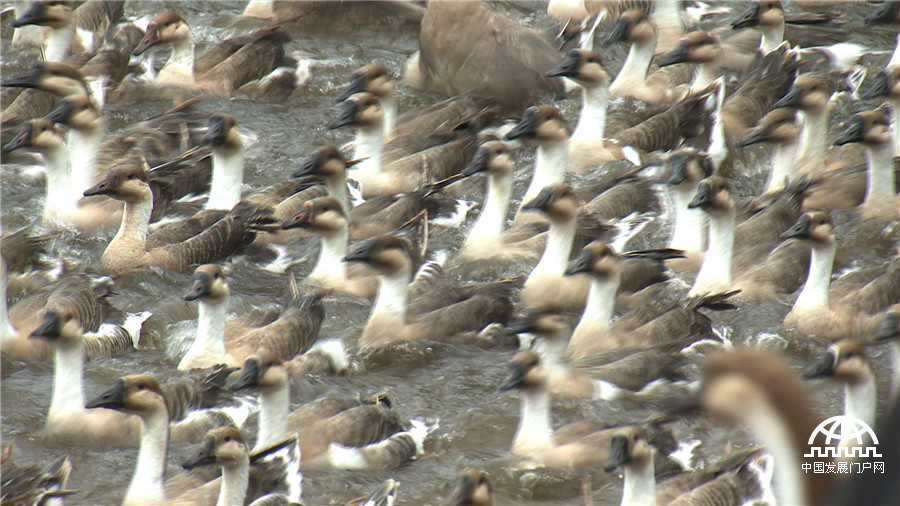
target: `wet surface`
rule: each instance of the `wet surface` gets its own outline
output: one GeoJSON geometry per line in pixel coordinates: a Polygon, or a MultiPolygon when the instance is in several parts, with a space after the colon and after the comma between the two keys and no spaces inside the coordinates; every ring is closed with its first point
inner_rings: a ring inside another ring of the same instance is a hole
{"type": "MultiPolygon", "coordinates": [[[[294,378],[291,399],[297,405],[326,394],[363,395],[388,390],[395,409],[406,417],[439,422],[439,427],[426,442],[426,455],[395,471],[312,471],[305,473],[304,498],[307,504],[334,504],[364,495],[389,476],[401,481],[399,504],[435,503],[445,496],[456,473],[465,467],[478,466],[490,473],[498,504],[572,504],[580,501],[583,480],[588,480],[597,504],[619,504],[622,478],[602,472],[523,470],[508,450],[518,422],[518,395],[496,391],[514,350],[484,350],[473,346],[415,343],[354,357],[355,371],[347,377],[294,378]]],[[[293,39],[287,49],[313,60],[312,78],[284,103],[254,102],[244,98],[206,100],[197,107],[206,114],[226,112],[237,117],[244,135],[254,140],[246,151],[245,185],[254,190],[288,178],[303,155],[326,143],[342,144],[353,139],[350,130],[329,131],[326,127],[337,111],[332,101],[355,68],[375,60],[399,74],[407,56],[417,49],[418,26],[384,19],[373,26],[347,28],[310,23],[287,27],[293,39]]],[[[15,445],[19,462],[47,462],[67,452],[76,466],[68,486],[82,491],[69,499],[69,504],[114,504],[120,502],[133,472],[136,449],[91,445],[44,435],[41,429],[50,400],[52,361],[2,359],[2,439],[15,445]]],[[[117,283],[110,303],[122,313],[150,310],[154,314],[144,325],[142,349],[123,356],[92,361],[86,366],[86,397],[91,398],[106,389],[119,376],[140,372],[165,377],[171,373],[196,330],[196,304],[182,301],[180,295],[189,285],[190,275],[151,270],[117,283]]],[[[760,344],[778,351],[798,370],[813,361],[826,344],[785,330],[780,322],[791,306],[788,300],[775,300],[713,315],[716,326],[733,343],[760,344]]],[[[199,50],[217,39],[247,31],[264,23],[239,18],[242,2],[131,2],[125,7],[128,18],[148,17],[166,8],[178,10],[193,27],[199,50]]],[[[285,298],[289,275],[261,268],[272,255],[241,255],[225,263],[230,278],[232,315],[276,307],[285,298]]],[[[2,224],[5,231],[26,227],[43,232],[39,220],[43,203],[42,175],[24,163],[5,163],[2,167],[2,224]]],[[[752,445],[743,431],[724,428],[695,415],[671,424],[679,440],[701,439],[694,463],[698,468],[722,455],[728,444],[740,449],[752,445]]],[[[658,413],[658,405],[627,406],[599,401],[554,401],[554,426],[592,417],[611,422],[640,422],[658,413]]],[[[341,338],[352,350],[368,315],[370,303],[346,297],[330,297],[325,301],[326,319],[319,338],[341,338]]],[[[49,246],[51,253],[95,265],[113,233],[91,234],[62,229],[49,246]]],[[[851,39],[885,53],[869,57],[875,73],[893,50],[894,33],[887,29],[865,30],[860,20],[872,7],[841,7],[851,39]]],[[[169,102],[112,103],[106,111],[110,132],[169,108],[169,102]]],[[[765,151],[753,150],[735,168],[737,190],[747,196],[764,181],[765,151]]],[[[29,68],[36,52],[10,47],[9,34],[4,29],[2,74],[11,75],[29,68]]],[[[820,380],[809,385],[822,414],[839,414],[842,388],[820,380]]],[[[318,248],[316,240],[289,245],[289,254],[297,260],[288,270],[300,279],[314,266],[318,248]]],[[[531,7],[501,2],[497,7],[535,27],[552,30],[552,22],[531,7]]],[[[632,242],[631,247],[663,247],[668,236],[668,226],[658,220],[632,242]]],[[[436,248],[453,254],[464,232],[435,225],[436,248]]],[[[399,87],[400,111],[436,101],[439,97],[399,87]]],[[[879,377],[880,407],[884,404],[888,372],[884,348],[871,349],[879,377]]],[[[517,196],[522,195],[534,157],[526,148],[518,159],[517,196]]],[[[169,457],[169,476],[181,470],[178,464],[191,452],[190,446],[172,446],[169,457]]],[[[581,103],[577,92],[558,104],[573,122],[581,103]]],[[[626,49],[617,47],[606,52],[611,76],[620,68],[626,49]]],[[[886,248],[867,253],[854,266],[877,265],[889,252],[886,248]]],[[[843,118],[861,106],[839,98],[834,117],[843,118]]],[[[481,184],[467,200],[481,200],[481,184]]],[[[708,21],[723,27],[726,15],[708,21]]],[[[478,212],[470,212],[466,224],[470,226],[478,212]]]]}

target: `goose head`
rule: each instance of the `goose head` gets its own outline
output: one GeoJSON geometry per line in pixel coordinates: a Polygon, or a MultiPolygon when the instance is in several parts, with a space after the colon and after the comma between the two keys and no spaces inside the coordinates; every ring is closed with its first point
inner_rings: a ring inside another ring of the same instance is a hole
{"type": "Polygon", "coordinates": [[[621,467],[644,468],[652,462],[653,451],[645,430],[639,427],[626,427],[621,433],[614,435],[610,441],[610,454],[604,466],[606,472],[610,473],[621,467]]]}
{"type": "Polygon", "coordinates": [[[123,377],[117,380],[114,386],[86,404],[86,409],[104,408],[137,415],[143,418],[152,414],[167,410],[167,403],[165,395],[157,381],[149,375],[133,375],[123,377]]]}
{"type": "Polygon", "coordinates": [[[28,8],[22,16],[12,22],[12,27],[17,28],[28,25],[46,26],[52,28],[62,28],[71,25],[73,18],[73,12],[76,6],[74,1],[63,1],[55,0],[46,2],[42,1],[35,1],[31,2],[28,8]]]}
{"type": "Polygon", "coordinates": [[[886,114],[880,110],[859,112],[849,119],[844,129],[835,141],[834,144],[838,146],[850,143],[860,143],[867,147],[880,147],[889,144],[893,142],[892,134],[890,128],[889,120],[886,114]]]}
{"type": "Polygon", "coordinates": [[[878,98],[900,99],[900,67],[894,66],[890,66],[881,71],[874,79],[874,83],[866,92],[861,95],[861,100],[872,100],[878,98]]]}
{"type": "Polygon", "coordinates": [[[872,371],[871,362],[861,342],[845,339],[834,344],[812,365],[804,371],[804,378],[808,379],[824,377],[831,377],[845,383],[855,384],[868,380],[871,376],[872,371]]]}
{"type": "Polygon", "coordinates": [[[461,172],[462,176],[467,177],[483,172],[493,175],[503,175],[512,173],[515,169],[515,163],[512,157],[511,152],[507,144],[502,141],[488,141],[478,147],[472,159],[461,172]]]}
{"type": "Polygon", "coordinates": [[[409,240],[392,234],[386,234],[362,242],[352,249],[349,254],[345,256],[344,261],[351,261],[364,263],[369,265],[382,275],[392,276],[403,273],[407,273],[411,275],[413,268],[412,252],[413,246],[409,240]]]}
{"type": "Polygon", "coordinates": [[[354,71],[351,82],[344,89],[342,93],[335,99],[335,103],[342,103],[356,93],[366,92],[374,95],[380,99],[390,98],[396,90],[396,81],[384,65],[377,63],[372,63],[364,66],[354,71]]]}
{"type": "Polygon", "coordinates": [[[75,313],[71,309],[65,308],[47,310],[40,324],[32,332],[29,337],[35,339],[43,339],[49,342],[59,345],[74,344],[80,342],[84,334],[84,330],[75,313]]]}
{"type": "Polygon", "coordinates": [[[199,299],[204,302],[219,302],[229,297],[230,293],[225,275],[220,267],[215,264],[204,264],[195,269],[190,290],[183,297],[185,301],[193,301],[199,299]]]}
{"type": "Polygon", "coordinates": [[[248,389],[258,389],[264,392],[278,390],[288,383],[289,377],[282,361],[268,349],[262,348],[246,359],[243,366],[239,372],[239,376],[228,382],[227,388],[233,391],[248,389]]]}
{"type": "Polygon", "coordinates": [[[546,72],[546,77],[566,77],[586,87],[594,87],[607,85],[610,81],[603,65],[602,59],[599,54],[593,51],[585,49],[573,49],[568,52],[564,61],[556,67],[546,72]]]}
{"type": "Polygon", "coordinates": [[[76,95],[63,98],[56,109],[45,118],[55,123],[63,125],[81,132],[94,132],[101,131],[104,127],[104,121],[102,112],[94,100],[88,96],[82,95],[76,95]]]}
{"type": "Polygon", "coordinates": [[[506,140],[512,140],[521,139],[533,144],[540,145],[544,143],[555,143],[562,142],[568,139],[571,133],[564,117],[558,108],[549,105],[528,107],[522,118],[506,136],[506,140]]]}
{"type": "Polygon", "coordinates": [[[112,198],[126,202],[139,202],[152,198],[152,192],[148,182],[147,174],[142,167],[135,165],[122,165],[108,170],[104,181],[84,191],[84,197],[106,195],[112,198]]]}
{"type": "Polygon", "coordinates": [[[305,202],[300,212],[281,225],[283,229],[303,228],[321,235],[331,235],[344,229],[348,226],[348,221],[338,200],[333,197],[319,197],[305,202]]]}
{"type": "Polygon", "coordinates": [[[607,47],[619,42],[636,43],[645,43],[654,40],[656,36],[656,29],[651,22],[649,18],[648,12],[642,9],[634,9],[628,11],[621,15],[616,24],[608,36],[602,42],[602,47],[607,47]]]}
{"type": "Polygon", "coordinates": [[[876,10],[872,12],[865,17],[865,23],[868,25],[895,25],[900,23],[900,3],[893,1],[886,1],[876,10]]]}
{"type": "Polygon", "coordinates": [[[337,147],[333,145],[326,145],[317,149],[303,160],[299,169],[292,173],[292,177],[318,176],[326,180],[339,179],[345,178],[347,169],[362,160],[346,160],[341,154],[337,147]]]}
{"type": "Polygon", "coordinates": [[[784,23],[784,13],[781,1],[775,0],[760,0],[752,3],[747,10],[732,22],[732,27],[736,29],[750,27],[771,27],[778,26],[784,23]]]}
{"type": "Polygon", "coordinates": [[[226,468],[238,465],[244,461],[248,460],[250,448],[245,441],[239,429],[232,427],[221,427],[211,430],[206,434],[193,455],[182,464],[183,469],[191,469],[202,466],[215,464],[226,468]]]}
{"type": "Polygon", "coordinates": [[[493,503],[492,494],[492,490],[487,473],[479,469],[473,468],[463,470],[457,477],[455,484],[445,504],[449,506],[491,506],[493,503]]]}
{"type": "Polygon", "coordinates": [[[214,151],[226,154],[233,154],[242,150],[243,146],[237,123],[236,118],[228,114],[219,113],[210,117],[207,130],[201,139],[201,143],[205,145],[211,146],[214,151]]]}
{"type": "Polygon", "coordinates": [[[173,11],[166,11],[155,16],[148,25],[144,36],[140,41],[134,51],[134,56],[139,56],[155,45],[164,44],[172,44],[192,40],[192,34],[190,28],[180,15],[173,11]]]}
{"type": "Polygon", "coordinates": [[[561,334],[567,336],[570,329],[567,317],[559,308],[548,306],[544,307],[534,307],[528,308],[519,316],[509,323],[508,328],[511,332],[518,334],[527,333],[531,333],[544,338],[559,336],[561,334]]]}
{"type": "Polygon", "coordinates": [[[734,206],[730,184],[724,178],[717,176],[713,176],[702,181],[698,187],[697,192],[694,197],[688,205],[689,208],[700,208],[712,216],[724,215],[732,212],[734,206]]]}
{"type": "Polygon", "coordinates": [[[688,33],[671,52],[661,57],[656,63],[661,67],[686,62],[699,64],[712,62],[717,58],[720,52],[720,47],[718,39],[709,32],[699,31],[688,33]]]}
{"type": "Polygon", "coordinates": [[[760,120],[756,127],[752,129],[739,141],[741,146],[744,147],[760,143],[789,144],[795,142],[799,139],[801,128],[796,116],[796,112],[794,108],[785,107],[772,110],[760,120]]]}
{"type": "Polygon", "coordinates": [[[384,111],[378,99],[374,94],[363,92],[354,94],[345,100],[342,104],[339,116],[329,124],[329,129],[336,129],[344,126],[351,125],[363,130],[367,129],[380,128],[383,126],[384,118],[384,111]]]}
{"type": "Polygon", "coordinates": [[[894,305],[888,312],[886,312],[881,326],[874,339],[879,342],[894,340],[900,337],[900,305],[894,305]]]}
{"type": "Polygon", "coordinates": [[[774,109],[785,107],[789,107],[809,112],[824,112],[826,109],[831,96],[831,92],[830,88],[824,80],[818,76],[806,75],[797,79],[791,87],[786,95],[776,102],[773,106],[774,109]]]}
{"type": "Polygon", "coordinates": [[[540,390],[546,387],[547,378],[540,366],[540,360],[537,354],[531,351],[524,351],[516,354],[513,358],[507,365],[507,375],[498,387],[498,390],[505,391],[516,389],[523,391],[531,391],[540,390]]]}
{"type": "Polygon", "coordinates": [[[606,279],[611,277],[618,272],[618,257],[614,249],[607,243],[600,241],[593,241],[584,247],[577,257],[569,263],[565,271],[565,275],[570,276],[582,273],[588,274],[594,278],[601,279],[606,279]]]}
{"type": "Polygon", "coordinates": [[[683,186],[692,188],[697,186],[701,180],[708,178],[714,173],[714,168],[711,159],[707,154],[694,149],[682,147],[672,151],[665,160],[666,182],[669,186],[679,187],[683,186]]]}
{"type": "Polygon", "coordinates": [[[524,210],[539,210],[548,216],[551,221],[558,222],[567,222],[576,218],[579,209],[580,203],[574,191],[570,186],[563,184],[553,184],[542,189],[536,197],[521,208],[524,210]]]}
{"type": "Polygon", "coordinates": [[[793,225],[781,235],[781,239],[804,239],[812,241],[814,245],[833,245],[835,240],[833,223],[829,214],[825,212],[818,211],[806,213],[800,216],[795,224],[793,225]]]}
{"type": "Polygon", "coordinates": [[[52,122],[45,119],[35,119],[25,122],[17,135],[3,148],[7,153],[17,149],[27,148],[36,152],[45,154],[57,150],[65,148],[65,140],[52,122]]]}
{"type": "Polygon", "coordinates": [[[80,71],[68,64],[59,62],[36,62],[29,72],[2,81],[2,87],[20,87],[38,89],[60,96],[83,95],[89,95],[89,90],[80,71]]]}

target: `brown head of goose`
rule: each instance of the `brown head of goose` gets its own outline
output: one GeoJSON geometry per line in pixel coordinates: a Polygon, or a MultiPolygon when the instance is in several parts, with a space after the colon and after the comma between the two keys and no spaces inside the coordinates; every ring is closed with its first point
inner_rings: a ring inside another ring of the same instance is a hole
{"type": "Polygon", "coordinates": [[[870,215],[880,215],[892,221],[898,216],[897,196],[893,161],[894,151],[892,135],[886,114],[879,110],[859,112],[852,117],[841,134],[834,142],[838,146],[850,143],[861,143],[865,149],[868,162],[868,178],[866,195],[862,205],[865,212],[870,215]]]}
{"type": "Polygon", "coordinates": [[[784,41],[785,17],[782,2],[778,0],[754,0],[744,12],[730,24],[735,29],[752,27],[763,33],[759,49],[764,54],[774,49],[784,41]]]}
{"type": "MultiPolygon", "coordinates": [[[[890,105],[892,111],[896,114],[896,111],[900,110],[900,76],[900,65],[888,66],[875,77],[873,85],[859,97],[863,100],[868,100],[879,99],[890,105]]],[[[900,155],[900,121],[891,121],[895,155],[900,155]]]]}
{"type": "Polygon", "coordinates": [[[458,475],[455,484],[448,497],[442,504],[444,506],[493,506],[493,497],[491,485],[487,473],[479,469],[473,468],[462,470],[458,475]]]}
{"type": "MultiPolygon", "coordinates": [[[[824,377],[832,378],[844,384],[844,415],[853,416],[872,426],[875,424],[876,407],[877,401],[875,377],[870,358],[866,352],[864,342],[845,339],[835,343],[813,364],[804,372],[804,378],[808,379],[824,377]]],[[[842,445],[850,443],[850,439],[842,440],[842,445]]]]}
{"type": "Polygon", "coordinates": [[[100,1],[86,2],[81,5],[71,1],[55,1],[51,2],[33,1],[25,12],[11,24],[15,28],[30,25],[44,26],[50,28],[44,43],[44,60],[51,62],[64,61],[70,54],[93,49],[99,46],[107,31],[117,23],[124,13],[124,3],[115,1],[100,1]]]}
{"type": "Polygon", "coordinates": [[[41,117],[52,111],[54,106],[54,96],[61,97],[79,95],[89,95],[90,91],[81,73],[74,67],[65,63],[51,62],[36,62],[28,73],[3,79],[2,87],[18,87],[27,88],[2,112],[3,142],[9,142],[18,127],[24,122],[36,117],[41,117]]]}

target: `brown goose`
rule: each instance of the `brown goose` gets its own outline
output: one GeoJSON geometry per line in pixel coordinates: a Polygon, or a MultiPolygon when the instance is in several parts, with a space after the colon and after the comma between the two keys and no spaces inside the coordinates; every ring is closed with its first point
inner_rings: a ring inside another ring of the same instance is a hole
{"type": "Polygon", "coordinates": [[[81,73],[74,67],[65,63],[47,62],[37,62],[28,73],[5,79],[1,82],[3,87],[18,87],[27,88],[3,111],[2,124],[2,140],[4,144],[10,141],[21,124],[30,119],[44,116],[54,109],[54,97],[61,97],[77,95],[89,95],[90,91],[81,73]]]}
{"type": "MultiPolygon", "coordinates": [[[[848,339],[843,339],[831,345],[828,349],[815,363],[808,367],[804,373],[804,379],[810,379],[824,377],[833,379],[844,384],[844,405],[843,414],[855,417],[872,426],[876,421],[876,413],[877,397],[875,375],[872,362],[862,342],[848,339]]],[[[841,444],[852,444],[848,439],[841,444]]]]}
{"type": "Polygon", "coordinates": [[[887,117],[881,110],[859,112],[849,120],[846,128],[834,142],[838,146],[850,143],[860,143],[865,149],[868,166],[865,198],[861,204],[864,215],[877,217],[889,221],[895,220],[900,210],[895,181],[892,139],[887,117]]]}
{"type": "Polygon", "coordinates": [[[685,255],[685,259],[673,259],[666,263],[672,270],[687,272],[696,272],[701,265],[706,244],[706,216],[701,210],[688,207],[696,192],[701,181],[713,175],[714,168],[712,161],[707,153],[688,148],[679,148],[669,153],[664,162],[666,173],[666,187],[671,198],[670,213],[674,214],[671,235],[667,247],[683,251],[685,255]]]}
{"type": "MultiPolygon", "coordinates": [[[[868,100],[879,99],[890,105],[891,111],[897,111],[900,107],[900,86],[897,85],[900,80],[900,66],[891,66],[889,65],[875,77],[873,85],[859,97],[863,100],[868,100]]],[[[895,155],[900,155],[900,122],[896,121],[891,121],[895,155]]]]}
{"type": "Polygon", "coordinates": [[[793,46],[807,47],[842,42],[847,39],[831,14],[805,13],[786,14],[781,0],[753,0],[744,12],[731,22],[732,29],[752,28],[761,32],[761,39],[759,45],[759,51],[764,54],[772,50],[786,40],[793,46]]]}
{"type": "Polygon", "coordinates": [[[3,499],[13,504],[40,504],[49,502],[52,498],[63,498],[78,492],[67,488],[68,479],[73,467],[71,461],[67,455],[63,455],[44,467],[35,464],[27,465],[17,465],[12,458],[13,444],[7,443],[3,448],[0,463],[0,471],[4,476],[2,483],[4,488],[3,499]]]}
{"type": "Polygon", "coordinates": [[[51,62],[63,61],[71,54],[100,47],[102,41],[124,15],[124,2],[112,0],[92,0],[79,5],[71,1],[42,2],[38,1],[32,2],[27,10],[11,24],[15,28],[32,24],[49,27],[49,31],[44,44],[44,60],[51,62]]]}

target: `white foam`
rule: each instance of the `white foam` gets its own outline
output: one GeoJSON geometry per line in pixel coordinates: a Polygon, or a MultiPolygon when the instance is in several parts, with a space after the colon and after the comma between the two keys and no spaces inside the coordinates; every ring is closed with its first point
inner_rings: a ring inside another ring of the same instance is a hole
{"type": "Polygon", "coordinates": [[[431,220],[432,223],[455,228],[459,228],[465,223],[468,213],[476,204],[475,202],[467,201],[462,199],[458,199],[454,213],[448,217],[442,217],[431,220]]]}
{"type": "Polygon", "coordinates": [[[694,450],[701,444],[701,440],[694,440],[680,441],[676,450],[671,453],[670,457],[677,461],[685,471],[691,471],[694,469],[692,463],[694,450]]]}

